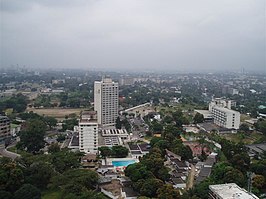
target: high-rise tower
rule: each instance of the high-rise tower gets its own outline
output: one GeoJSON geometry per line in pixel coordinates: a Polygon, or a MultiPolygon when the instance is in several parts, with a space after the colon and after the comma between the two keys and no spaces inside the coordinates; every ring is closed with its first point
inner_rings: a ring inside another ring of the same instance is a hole
{"type": "Polygon", "coordinates": [[[103,78],[102,81],[95,81],[94,84],[94,110],[98,112],[97,113],[98,122],[100,125],[107,126],[115,125],[116,118],[118,117],[118,95],[119,91],[118,87],[118,83],[114,82],[113,82],[111,78],[103,78]]]}

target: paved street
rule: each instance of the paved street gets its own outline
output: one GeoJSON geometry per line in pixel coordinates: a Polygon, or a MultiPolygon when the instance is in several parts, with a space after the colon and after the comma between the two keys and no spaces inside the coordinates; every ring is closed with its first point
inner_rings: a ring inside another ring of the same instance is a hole
{"type": "Polygon", "coordinates": [[[6,157],[13,159],[18,158],[16,157],[20,157],[20,155],[12,152],[7,151],[4,147],[4,146],[0,148],[0,152],[1,156],[6,157]]]}

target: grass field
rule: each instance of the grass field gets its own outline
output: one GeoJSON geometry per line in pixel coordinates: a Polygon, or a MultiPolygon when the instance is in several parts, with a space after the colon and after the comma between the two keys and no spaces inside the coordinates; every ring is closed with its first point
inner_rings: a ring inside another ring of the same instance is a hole
{"type": "Polygon", "coordinates": [[[28,108],[27,111],[33,111],[33,112],[43,116],[49,116],[54,117],[59,120],[63,119],[66,117],[64,116],[69,116],[71,114],[76,114],[78,116],[83,109],[84,111],[84,108],[52,108],[38,108],[40,109],[32,108],[28,108]]]}
{"type": "Polygon", "coordinates": [[[227,134],[221,135],[223,137],[227,139],[228,140],[233,141],[237,143],[242,142],[245,144],[251,144],[258,141],[263,140],[265,140],[266,139],[264,135],[260,134],[255,131],[253,132],[248,135],[246,135],[242,133],[231,134],[227,134]]]}

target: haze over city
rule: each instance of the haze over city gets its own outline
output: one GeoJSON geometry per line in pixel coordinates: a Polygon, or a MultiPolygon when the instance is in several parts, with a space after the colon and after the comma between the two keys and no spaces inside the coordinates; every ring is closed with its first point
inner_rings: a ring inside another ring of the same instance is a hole
{"type": "Polygon", "coordinates": [[[192,199],[253,199],[266,198],[266,5],[265,0],[164,0],[0,0],[0,199],[192,199]]]}
{"type": "Polygon", "coordinates": [[[265,0],[238,0],[232,1],[228,0],[218,1],[205,0],[201,1],[172,1],[150,0],[139,1],[119,0],[108,1],[104,0],[92,0],[88,1],[82,0],[73,1],[69,0],[59,1],[50,0],[38,1],[1,0],[1,14],[0,18],[1,36],[0,50],[1,57],[0,68],[8,67],[17,65],[35,68],[76,68],[114,70],[129,70],[134,71],[138,70],[161,71],[241,71],[241,69],[265,72],[265,0]]]}

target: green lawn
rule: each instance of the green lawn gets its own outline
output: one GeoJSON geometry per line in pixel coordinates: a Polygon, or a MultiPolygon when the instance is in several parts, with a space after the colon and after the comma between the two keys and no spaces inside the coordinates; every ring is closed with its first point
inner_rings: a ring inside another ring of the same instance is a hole
{"type": "Polygon", "coordinates": [[[42,199],[61,199],[62,197],[62,192],[59,190],[56,190],[52,191],[46,191],[42,193],[42,199]]]}
{"type": "Polygon", "coordinates": [[[227,134],[221,135],[223,137],[231,141],[233,141],[237,143],[242,142],[245,144],[251,144],[258,141],[263,140],[265,140],[266,139],[265,136],[254,131],[255,132],[253,132],[248,135],[246,135],[242,133],[231,134],[227,134]]]}

